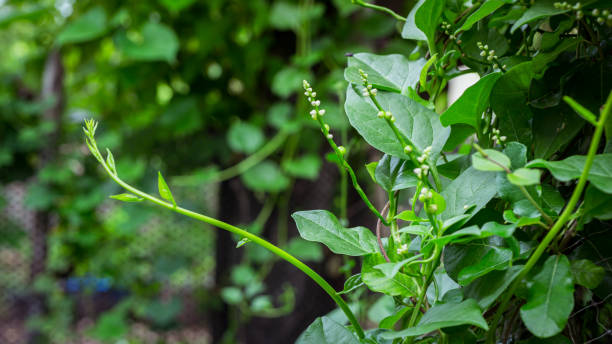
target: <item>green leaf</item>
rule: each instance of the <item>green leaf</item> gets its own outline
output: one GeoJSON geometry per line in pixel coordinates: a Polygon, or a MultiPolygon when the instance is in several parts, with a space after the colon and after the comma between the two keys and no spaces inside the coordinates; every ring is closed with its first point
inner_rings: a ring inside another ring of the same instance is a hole
{"type": "Polygon", "coordinates": [[[127,193],[124,193],[120,194],[109,196],[110,198],[126,202],[140,202],[144,200],[144,199],[135,195],[127,193]]]}
{"type": "MultiPolygon", "coordinates": [[[[450,133],[450,128],[445,128],[440,124],[439,115],[421,105],[409,98],[396,93],[388,93],[382,92],[377,95],[377,99],[385,111],[391,111],[396,119],[395,123],[401,133],[411,140],[420,152],[428,146],[432,146],[431,156],[435,158],[443,147],[450,133]]],[[[354,87],[348,86],[347,97],[345,104],[345,109],[351,124],[367,142],[375,148],[387,154],[401,157],[407,159],[404,149],[385,120],[377,117],[378,109],[369,98],[364,98],[354,87]]]]}
{"type": "Polygon", "coordinates": [[[171,28],[163,24],[154,22],[147,22],[143,27],[139,37],[128,37],[127,33],[122,32],[117,35],[115,41],[118,47],[127,58],[140,61],[151,61],[164,60],[170,62],[174,61],[179,47],[179,42],[177,36],[171,28]]]}
{"type": "Polygon", "coordinates": [[[366,53],[358,53],[348,58],[348,67],[345,69],[344,76],[347,81],[357,85],[362,85],[363,83],[359,70],[361,70],[368,74],[368,80],[376,88],[381,90],[400,93],[407,94],[409,88],[414,88],[418,82],[419,74],[425,63],[425,59],[419,59],[412,62],[402,55],[397,54],[385,55],[378,55],[366,53]]]}
{"type": "Polygon", "coordinates": [[[507,178],[512,184],[517,185],[522,185],[522,186],[539,184],[540,182],[541,171],[539,170],[524,168],[519,168],[511,173],[507,174],[507,178]]]}
{"type": "Polygon", "coordinates": [[[414,256],[409,258],[408,258],[398,262],[387,262],[379,264],[374,266],[374,268],[382,272],[386,277],[391,278],[395,277],[399,272],[403,266],[410,262],[414,261],[421,258],[420,256],[414,256]]]}
{"type": "Polygon", "coordinates": [[[262,146],[265,140],[265,136],[260,128],[247,122],[237,121],[231,125],[227,133],[227,141],[229,146],[233,151],[240,152],[247,154],[251,154],[253,153],[262,146]]]}
{"type": "Polygon", "coordinates": [[[580,260],[576,260],[571,262],[571,271],[574,281],[578,284],[590,289],[595,289],[602,281],[605,275],[605,269],[602,267],[595,264],[591,261],[587,259],[582,259],[580,260]]]}
{"type": "Polygon", "coordinates": [[[318,3],[307,6],[301,6],[297,3],[293,3],[285,1],[275,1],[270,10],[269,19],[269,23],[271,27],[281,30],[291,30],[298,31],[304,22],[316,19],[322,16],[325,11],[325,5],[318,3]]]}
{"type": "MultiPolygon", "coordinates": [[[[584,201],[584,210],[585,216],[589,217],[593,217],[602,220],[608,220],[612,219],[612,194],[606,194],[600,191],[596,188],[589,184],[586,191],[584,201]]],[[[585,219],[585,223],[588,223],[589,221],[585,219]]]]}
{"type": "Polygon", "coordinates": [[[405,189],[416,186],[418,182],[418,180],[412,171],[412,163],[390,155],[385,154],[376,167],[374,175],[377,183],[382,186],[385,191],[390,192],[405,189]]]}
{"type": "Polygon", "coordinates": [[[352,256],[361,256],[373,253],[378,251],[377,239],[370,230],[364,227],[344,228],[333,214],[324,210],[313,210],[309,211],[301,211],[293,213],[292,217],[296,223],[299,232],[301,237],[307,240],[323,243],[334,253],[352,256]]]}
{"type": "Polygon", "coordinates": [[[176,203],[170,190],[168,186],[160,172],[158,172],[158,189],[160,196],[164,199],[170,201],[176,208],[176,203]]]}
{"type": "Polygon", "coordinates": [[[527,162],[527,147],[519,142],[509,142],[504,149],[503,153],[510,158],[511,162],[511,169],[516,169],[524,167],[527,162]]]}
{"type": "Polygon", "coordinates": [[[486,149],[482,151],[484,151],[488,158],[485,158],[479,151],[472,155],[472,166],[476,169],[482,171],[505,171],[504,167],[507,169],[509,169],[511,165],[511,160],[504,153],[491,149],[486,149]],[[495,163],[489,160],[495,161],[495,163]]]}
{"type": "MultiPolygon", "coordinates": [[[[579,178],[583,171],[586,160],[586,156],[579,155],[575,155],[560,161],[547,161],[540,159],[533,160],[526,165],[526,167],[547,168],[556,179],[564,182],[579,178]]],[[[612,154],[597,154],[595,157],[587,178],[593,185],[605,193],[612,194],[612,154]]]]}
{"type": "Polygon", "coordinates": [[[401,307],[401,308],[394,313],[395,314],[390,315],[383,319],[379,322],[379,328],[384,329],[393,329],[396,323],[410,311],[413,309],[409,307],[401,307]]]}
{"type": "Polygon", "coordinates": [[[413,210],[405,210],[395,216],[395,218],[400,220],[412,222],[424,222],[428,221],[427,219],[421,218],[417,216],[413,210]]]}
{"type": "Polygon", "coordinates": [[[352,344],[360,344],[360,342],[353,333],[340,324],[327,317],[319,317],[303,332],[297,340],[295,344],[337,344],[341,343],[352,344]]]}
{"type": "Polygon", "coordinates": [[[465,297],[477,300],[478,304],[483,310],[486,309],[493,304],[510,285],[518,275],[523,266],[522,265],[510,266],[507,270],[499,271],[493,271],[475,280],[463,289],[465,297]]]}
{"type": "Polygon", "coordinates": [[[376,162],[372,162],[365,165],[368,173],[373,181],[376,182],[375,172],[377,167],[379,163],[378,161],[374,161],[376,162]]]}
{"type": "Polygon", "coordinates": [[[554,7],[555,0],[539,0],[534,2],[532,6],[528,9],[523,14],[513,25],[511,29],[511,33],[523,25],[535,20],[549,17],[567,12],[568,10],[557,8],[554,7]]]}
{"type": "Polygon", "coordinates": [[[534,116],[532,125],[533,131],[538,134],[533,137],[534,153],[534,157],[539,158],[546,159],[558,152],[566,145],[574,139],[584,126],[585,122],[571,110],[568,106],[562,105],[543,109],[532,109],[534,116]]]}
{"type": "Polygon", "coordinates": [[[480,171],[470,167],[444,189],[441,194],[444,198],[446,202],[446,210],[442,215],[442,219],[448,219],[458,215],[464,214],[469,207],[474,207],[471,214],[475,214],[481,209],[494,197],[497,192],[495,181],[495,173],[480,171]]]}
{"type": "Polygon", "coordinates": [[[227,303],[231,305],[236,305],[240,303],[243,299],[243,295],[242,290],[236,287],[226,287],[221,290],[221,296],[223,300],[227,303]]]}
{"type": "Polygon", "coordinates": [[[390,277],[375,267],[386,262],[382,256],[378,253],[365,256],[363,262],[361,273],[362,279],[369,289],[375,292],[380,292],[392,296],[396,296],[400,295],[405,297],[417,295],[418,288],[413,279],[403,273],[399,272],[392,277],[390,277]]]}
{"type": "Polygon", "coordinates": [[[595,115],[587,109],[578,103],[573,99],[567,96],[564,96],[563,99],[566,103],[570,105],[574,111],[584,119],[590,123],[595,126],[597,126],[597,119],[595,115]]]}
{"type": "Polygon", "coordinates": [[[265,161],[248,170],[241,175],[241,179],[247,187],[255,191],[278,192],[287,188],[289,184],[289,179],[281,171],[277,164],[271,161],[265,161]]]}
{"type": "Polygon", "coordinates": [[[562,255],[550,256],[545,262],[541,270],[528,281],[528,290],[527,303],[522,306],[520,310],[520,315],[525,325],[530,332],[538,337],[544,338],[554,336],[562,331],[574,306],[574,299],[573,295],[574,289],[569,261],[566,256],[562,255]]]}
{"type": "Polygon", "coordinates": [[[517,141],[526,145],[530,144],[532,139],[531,122],[533,115],[528,103],[529,88],[533,77],[532,62],[526,62],[513,67],[501,76],[497,81],[491,92],[490,99],[491,106],[499,120],[499,128],[502,136],[507,136],[509,141],[517,141]]]}
{"type": "Polygon", "coordinates": [[[467,285],[477,278],[481,277],[494,270],[501,270],[509,267],[512,259],[512,251],[507,248],[494,246],[489,240],[478,240],[466,244],[456,245],[449,245],[444,248],[444,265],[448,275],[455,280],[461,285],[467,285]]]}
{"type": "Polygon", "coordinates": [[[485,320],[481,315],[481,311],[476,301],[471,298],[460,303],[452,303],[436,304],[425,313],[416,326],[401,331],[384,333],[381,336],[386,339],[402,338],[410,336],[416,336],[428,333],[438,329],[463,325],[473,325],[488,331],[488,326],[485,320]]]}
{"type": "Polygon", "coordinates": [[[470,15],[460,28],[455,31],[455,35],[462,31],[466,31],[470,29],[473,25],[484,18],[488,16],[506,3],[508,1],[500,0],[488,0],[480,6],[475,12],[470,15]]]}
{"type": "Polygon", "coordinates": [[[323,252],[320,245],[315,243],[298,238],[294,238],[287,244],[286,251],[304,261],[308,261],[319,262],[323,260],[323,252]]]}
{"type": "Polygon", "coordinates": [[[489,96],[497,80],[501,77],[502,73],[496,72],[487,75],[478,80],[475,84],[466,89],[464,93],[440,116],[440,121],[445,127],[453,124],[467,124],[476,129],[479,129],[482,113],[486,110],[489,105],[489,96]]]}
{"type": "Polygon", "coordinates": [[[364,284],[361,278],[361,273],[356,273],[358,274],[353,275],[350,277],[345,281],[343,290],[337,293],[338,294],[346,294],[351,292],[364,285],[364,284]]]}
{"type": "Polygon", "coordinates": [[[59,45],[78,43],[89,41],[99,37],[105,34],[107,30],[107,18],[105,10],[100,6],[96,6],[76,18],[65,26],[57,36],[56,40],[59,45]]]}
{"type": "Polygon", "coordinates": [[[283,162],[282,167],[285,172],[289,175],[294,177],[307,179],[314,180],[318,177],[319,173],[322,163],[321,159],[316,155],[312,154],[308,154],[301,157],[295,158],[291,160],[287,160],[283,162]]]}
{"type": "Polygon", "coordinates": [[[402,38],[406,39],[425,40],[429,43],[430,51],[434,51],[435,40],[435,36],[438,25],[442,17],[442,13],[446,2],[438,0],[420,0],[412,9],[408,16],[402,31],[402,38]]]}

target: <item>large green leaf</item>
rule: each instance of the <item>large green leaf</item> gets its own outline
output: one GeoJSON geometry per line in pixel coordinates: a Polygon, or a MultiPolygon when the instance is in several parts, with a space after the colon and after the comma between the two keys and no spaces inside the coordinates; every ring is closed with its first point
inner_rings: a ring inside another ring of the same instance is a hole
{"type": "Polygon", "coordinates": [[[376,267],[386,263],[383,257],[378,253],[374,254],[371,254],[364,257],[361,273],[362,281],[367,285],[369,289],[375,292],[380,292],[392,296],[400,295],[405,297],[417,295],[418,287],[412,278],[400,272],[393,274],[386,274],[378,268],[376,267]]]}
{"type": "Polygon", "coordinates": [[[384,333],[382,337],[386,339],[390,339],[401,338],[411,336],[416,336],[431,332],[441,328],[452,327],[462,325],[471,325],[479,327],[488,331],[488,326],[485,320],[481,315],[481,311],[476,301],[471,298],[460,303],[452,303],[436,304],[426,312],[416,326],[401,331],[384,333]]]}
{"type": "Polygon", "coordinates": [[[143,27],[139,38],[134,38],[128,37],[127,33],[122,32],[117,35],[115,41],[118,47],[126,57],[134,60],[149,61],[164,60],[170,62],[174,61],[179,47],[179,42],[177,36],[171,28],[163,24],[154,22],[147,22],[143,27]]]}
{"type": "Polygon", "coordinates": [[[295,344],[337,344],[341,343],[354,344],[358,344],[360,343],[353,333],[340,324],[327,317],[319,317],[303,332],[297,340],[295,344]]]}
{"type": "Polygon", "coordinates": [[[265,141],[265,136],[260,128],[247,122],[237,121],[231,125],[227,133],[227,142],[230,148],[235,151],[250,154],[254,153],[265,141]]]}
{"type": "Polygon", "coordinates": [[[488,0],[480,6],[475,12],[470,15],[460,28],[455,31],[455,35],[456,34],[461,31],[465,31],[470,29],[473,25],[484,18],[488,16],[506,3],[508,3],[511,1],[503,0],[488,0]]]}
{"type": "Polygon", "coordinates": [[[570,263],[566,256],[562,255],[550,256],[545,262],[541,270],[528,281],[528,290],[527,303],[522,306],[520,310],[520,315],[528,330],[536,336],[543,338],[554,336],[563,330],[567,322],[569,316],[574,306],[574,286],[570,269],[570,263]]]}
{"type": "Polygon", "coordinates": [[[272,161],[264,161],[242,174],[241,178],[244,184],[249,188],[256,191],[277,192],[281,191],[288,187],[289,183],[289,178],[284,175],[276,163],[272,161]]]}
{"type": "Polygon", "coordinates": [[[405,160],[385,154],[376,166],[375,175],[376,182],[384,188],[388,192],[400,190],[416,186],[418,182],[418,180],[412,171],[413,164],[405,160]]]}
{"type": "Polygon", "coordinates": [[[556,153],[576,136],[584,126],[585,122],[568,107],[563,105],[542,109],[533,109],[534,116],[532,125],[533,131],[537,133],[534,138],[534,157],[539,158],[546,159],[556,153]]]}
{"type": "Polygon", "coordinates": [[[368,81],[374,85],[374,87],[382,90],[406,94],[410,87],[414,88],[418,81],[420,72],[427,60],[421,59],[411,61],[402,55],[397,54],[385,55],[378,55],[367,53],[358,53],[348,58],[348,66],[345,70],[344,76],[347,81],[359,85],[363,84],[359,69],[368,74],[368,81]]]}
{"type": "Polygon", "coordinates": [[[461,123],[469,125],[478,130],[482,114],[489,105],[489,96],[495,84],[502,74],[498,72],[492,73],[482,78],[473,85],[466,89],[462,96],[449,107],[440,117],[441,123],[445,126],[461,123]]]}
{"type": "Polygon", "coordinates": [[[476,169],[482,171],[504,171],[510,168],[511,164],[511,160],[503,153],[496,150],[490,149],[486,149],[482,151],[488,156],[485,158],[482,153],[478,152],[472,155],[472,166],[476,169]]]}
{"type": "Polygon", "coordinates": [[[518,28],[525,24],[538,19],[544,18],[563,13],[567,12],[569,10],[554,7],[555,0],[539,0],[534,2],[532,6],[528,9],[523,14],[513,25],[510,32],[514,32],[518,28]]]}
{"type": "Polygon", "coordinates": [[[369,229],[364,227],[344,228],[333,214],[324,210],[312,210],[310,211],[301,211],[293,213],[292,217],[296,223],[301,237],[307,240],[319,242],[324,244],[334,253],[352,256],[360,256],[370,254],[378,251],[378,247],[376,238],[369,229]]]}
{"type": "MultiPolygon", "coordinates": [[[[540,159],[533,160],[526,165],[528,167],[544,168],[548,169],[557,180],[564,181],[568,181],[579,178],[583,171],[587,156],[575,155],[560,161],[547,161],[540,159]]],[[[612,194],[612,154],[596,154],[587,178],[593,185],[605,193],[612,194]]]]}
{"type": "Polygon", "coordinates": [[[479,240],[459,245],[449,245],[444,248],[444,265],[449,276],[455,280],[461,285],[467,285],[477,278],[481,277],[494,270],[502,270],[509,266],[512,259],[512,252],[510,249],[496,246],[491,244],[489,240],[479,240]]]}
{"type": "Polygon", "coordinates": [[[605,272],[604,268],[595,264],[591,261],[587,259],[583,259],[579,260],[571,261],[571,270],[574,280],[577,284],[581,285],[590,289],[594,289],[600,284],[603,279],[605,272]]]}
{"type": "MultiPolygon", "coordinates": [[[[442,126],[437,114],[409,98],[396,93],[382,92],[378,94],[377,99],[385,111],[391,111],[396,120],[395,124],[401,133],[412,141],[418,149],[422,150],[428,146],[432,146],[432,156],[435,157],[442,149],[450,133],[450,129],[442,126]]],[[[347,115],[351,124],[370,145],[383,152],[392,155],[407,158],[404,149],[385,120],[377,117],[378,110],[371,100],[362,96],[354,86],[349,85],[345,105],[347,115]]]]}
{"type": "Polygon", "coordinates": [[[584,212],[586,217],[591,218],[593,217],[602,220],[608,220],[612,219],[612,194],[606,194],[600,191],[596,188],[589,184],[586,191],[584,201],[584,212]]]}
{"type": "Polygon", "coordinates": [[[510,141],[517,141],[529,145],[532,139],[531,122],[533,115],[528,104],[528,97],[530,84],[533,77],[532,62],[526,62],[513,67],[500,77],[497,81],[491,92],[490,99],[491,106],[498,117],[499,121],[499,129],[502,136],[507,136],[510,141]]]}
{"type": "Polygon", "coordinates": [[[66,25],[58,35],[56,40],[59,45],[84,42],[100,37],[107,31],[107,16],[105,11],[100,5],[92,8],[66,25]]]}
{"type": "Polygon", "coordinates": [[[425,40],[427,41],[431,49],[435,44],[435,36],[438,25],[442,17],[442,13],[445,6],[445,1],[437,0],[420,0],[413,8],[409,14],[402,30],[402,37],[406,39],[425,40]]]}
{"type": "Polygon", "coordinates": [[[446,202],[446,209],[442,216],[443,219],[448,219],[461,214],[465,213],[466,209],[470,207],[475,207],[472,213],[474,214],[484,207],[495,195],[497,191],[495,183],[495,173],[480,171],[470,167],[446,187],[441,193],[446,202]]]}
{"type": "Polygon", "coordinates": [[[486,309],[493,304],[515,279],[523,266],[521,265],[516,265],[502,271],[493,271],[473,281],[463,289],[465,297],[477,300],[478,304],[482,309],[486,309]]]}

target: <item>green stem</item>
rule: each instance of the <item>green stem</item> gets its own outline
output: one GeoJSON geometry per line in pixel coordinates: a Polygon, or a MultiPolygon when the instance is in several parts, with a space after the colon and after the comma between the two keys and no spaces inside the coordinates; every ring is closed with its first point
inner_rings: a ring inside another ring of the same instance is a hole
{"type": "Polygon", "coordinates": [[[582,192],[586,185],[589,172],[593,163],[602,135],[606,121],[612,109],[612,93],[610,93],[598,122],[589,147],[585,164],[577,185],[572,194],[571,197],[564,210],[547,234],[530,257],[525,265],[520,272],[517,277],[503,297],[494,318],[488,334],[488,343],[494,343],[496,329],[501,318],[515,290],[521,282],[535,265],[549,245],[556,237],[558,233],[564,226],[570,218],[581,196],[582,192]]]}
{"type": "Polygon", "coordinates": [[[392,16],[396,19],[400,21],[406,21],[406,18],[398,14],[392,10],[388,8],[381,6],[376,5],[365,2],[362,0],[352,0],[353,3],[360,6],[384,12],[391,15],[392,16]]]}

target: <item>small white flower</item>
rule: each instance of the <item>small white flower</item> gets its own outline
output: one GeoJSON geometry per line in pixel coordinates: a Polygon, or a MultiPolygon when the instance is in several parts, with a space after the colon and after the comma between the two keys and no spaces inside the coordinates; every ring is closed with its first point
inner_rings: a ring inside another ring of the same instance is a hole
{"type": "Polygon", "coordinates": [[[432,204],[428,206],[428,211],[431,213],[435,213],[438,209],[437,205],[436,204],[432,204]]]}
{"type": "Polygon", "coordinates": [[[419,177],[420,177],[422,170],[420,168],[416,168],[412,171],[419,177]]]}
{"type": "Polygon", "coordinates": [[[377,94],[377,89],[373,88],[375,89],[373,89],[370,91],[373,96],[376,96],[377,94]]]}
{"type": "Polygon", "coordinates": [[[404,152],[408,154],[412,152],[412,147],[408,145],[407,144],[404,148],[404,152]]]}
{"type": "Polygon", "coordinates": [[[326,136],[328,139],[332,139],[333,137],[333,136],[331,133],[326,136]]]}
{"type": "Polygon", "coordinates": [[[312,116],[316,116],[317,115],[317,111],[313,109],[313,110],[310,111],[310,115],[312,116]]]}
{"type": "Polygon", "coordinates": [[[320,109],[318,113],[320,116],[321,116],[325,115],[326,111],[325,109],[320,109]]]}

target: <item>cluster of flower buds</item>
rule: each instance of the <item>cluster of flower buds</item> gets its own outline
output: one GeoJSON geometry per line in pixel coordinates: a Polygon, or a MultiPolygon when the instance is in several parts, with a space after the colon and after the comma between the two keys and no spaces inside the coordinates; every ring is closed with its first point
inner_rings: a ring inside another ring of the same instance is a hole
{"type": "MultiPolygon", "coordinates": [[[[424,149],[422,154],[418,157],[416,159],[421,165],[413,170],[413,171],[417,177],[417,178],[422,179],[426,178],[429,172],[429,166],[427,163],[427,161],[431,152],[432,148],[433,147],[429,146],[424,149]]],[[[411,147],[407,146],[403,149],[406,151],[407,149],[405,148],[409,148],[411,147]]]]}
{"type": "Polygon", "coordinates": [[[438,207],[436,204],[430,203],[433,198],[433,192],[427,188],[425,187],[423,188],[422,188],[418,198],[425,206],[425,210],[430,213],[435,213],[438,211],[438,207]]]}
{"type": "MultiPolygon", "coordinates": [[[[489,49],[488,45],[481,42],[477,42],[477,47],[481,50],[480,55],[481,56],[485,58],[488,62],[492,63],[493,67],[493,68],[497,69],[500,68],[499,59],[497,55],[495,55],[495,50],[491,49],[489,49]]],[[[504,65],[500,67],[503,69],[506,69],[506,65],[504,65]]]]}
{"type": "Polygon", "coordinates": [[[499,145],[506,141],[508,137],[504,136],[500,136],[500,130],[495,128],[493,128],[492,131],[492,141],[499,145]]]}
{"type": "Polygon", "coordinates": [[[317,100],[316,97],[317,93],[313,91],[313,90],[310,84],[305,80],[303,80],[303,86],[305,90],[305,94],[312,107],[314,107],[314,109],[310,111],[310,114],[313,120],[317,120],[319,115],[320,116],[324,116],[325,112],[326,112],[325,109],[319,109],[320,104],[321,104],[320,100],[317,100]]]}
{"type": "Polygon", "coordinates": [[[556,2],[552,5],[556,8],[561,10],[572,11],[576,11],[576,18],[581,20],[584,16],[584,12],[582,10],[582,5],[579,1],[573,5],[568,3],[569,2],[563,1],[565,2],[556,2]]]}
{"type": "Polygon", "coordinates": [[[397,254],[400,255],[407,253],[408,253],[409,249],[409,248],[408,244],[405,244],[405,243],[401,245],[397,248],[397,254]]]}
{"type": "Polygon", "coordinates": [[[379,111],[377,115],[379,119],[380,118],[384,118],[387,119],[392,122],[395,122],[395,118],[390,111],[379,111]]]}
{"type": "Polygon", "coordinates": [[[373,87],[373,85],[369,83],[368,82],[368,74],[366,73],[361,69],[359,69],[359,72],[362,79],[364,85],[364,89],[362,93],[364,97],[372,96],[376,96],[377,94],[377,89],[373,87]]]}
{"type": "Polygon", "coordinates": [[[451,32],[452,26],[451,24],[445,21],[442,21],[441,25],[441,29],[442,27],[444,33],[451,39],[455,39],[456,38],[454,34],[451,32]]]}
{"type": "Polygon", "coordinates": [[[602,10],[597,9],[593,9],[591,13],[596,19],[597,23],[602,24],[606,23],[608,26],[612,26],[612,15],[610,11],[611,10],[606,9],[602,10]]]}

